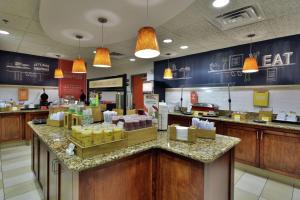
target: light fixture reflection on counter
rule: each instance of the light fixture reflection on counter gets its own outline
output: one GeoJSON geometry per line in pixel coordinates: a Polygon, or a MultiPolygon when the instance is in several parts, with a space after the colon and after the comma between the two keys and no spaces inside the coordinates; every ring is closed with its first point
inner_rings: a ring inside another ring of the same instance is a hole
{"type": "Polygon", "coordinates": [[[93,61],[93,65],[94,67],[109,68],[111,67],[111,62],[109,49],[103,47],[103,36],[104,38],[103,30],[103,26],[106,22],[107,24],[107,20],[108,19],[100,17],[102,18],[98,18],[99,23],[101,23],[101,32],[102,30],[101,39],[101,47],[96,49],[96,53],[93,61]]]}
{"type": "Polygon", "coordinates": [[[254,73],[259,71],[258,66],[257,60],[255,56],[252,53],[252,38],[256,35],[254,34],[249,34],[247,37],[251,38],[250,49],[249,57],[248,57],[245,59],[242,71],[244,73],[254,73]]]}
{"type": "MultiPolygon", "coordinates": [[[[142,27],[138,32],[137,41],[136,40],[135,56],[140,58],[144,58],[149,59],[147,58],[152,58],[156,57],[160,55],[160,51],[156,35],[156,32],[154,28],[150,26],[144,26],[146,27],[142,27]]],[[[147,21],[149,18],[149,4],[148,0],[147,1],[147,21]]]]}
{"type": "Polygon", "coordinates": [[[73,73],[86,73],[86,65],[84,59],[80,57],[80,40],[84,37],[80,35],[78,35],[74,36],[78,39],[79,46],[78,51],[79,55],[78,58],[73,61],[72,72],[73,73]]]}

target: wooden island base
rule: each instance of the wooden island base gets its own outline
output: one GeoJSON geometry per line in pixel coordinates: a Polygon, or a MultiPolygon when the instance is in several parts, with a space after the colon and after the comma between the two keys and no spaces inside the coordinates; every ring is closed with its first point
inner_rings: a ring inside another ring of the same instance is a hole
{"type": "Polygon", "coordinates": [[[33,145],[33,161],[33,169],[39,180],[46,199],[71,200],[176,200],[229,200],[233,199],[234,165],[234,148],[230,150],[222,156],[211,163],[207,164],[186,158],[182,156],[159,149],[153,149],[122,159],[108,163],[98,167],[78,172],[74,172],[66,168],[63,164],[59,162],[51,152],[47,151],[46,145],[36,137],[34,136],[33,145]]]}

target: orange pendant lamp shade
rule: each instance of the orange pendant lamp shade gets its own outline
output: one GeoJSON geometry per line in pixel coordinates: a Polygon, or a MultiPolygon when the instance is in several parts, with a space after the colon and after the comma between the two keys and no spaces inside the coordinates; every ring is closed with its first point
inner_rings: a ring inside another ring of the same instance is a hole
{"type": "Polygon", "coordinates": [[[54,78],[59,78],[57,79],[61,78],[64,78],[63,74],[62,69],[58,68],[56,68],[54,74],[54,78]]]}
{"type": "Polygon", "coordinates": [[[256,58],[252,56],[249,57],[244,60],[243,71],[242,69],[243,73],[254,73],[259,71],[258,66],[258,64],[256,58]]]}
{"type": "Polygon", "coordinates": [[[152,27],[147,26],[140,29],[138,33],[137,39],[135,52],[135,56],[141,58],[153,58],[159,56],[160,54],[159,46],[157,40],[155,29],[152,27]]]}
{"type": "Polygon", "coordinates": [[[166,68],[164,72],[164,77],[162,78],[167,79],[173,79],[173,74],[171,68],[166,68]]]}
{"type": "Polygon", "coordinates": [[[84,59],[80,58],[78,58],[74,60],[73,63],[72,69],[72,73],[86,73],[86,67],[84,59]]]}
{"type": "Polygon", "coordinates": [[[111,66],[111,62],[109,49],[105,48],[97,48],[93,63],[94,68],[95,67],[110,68],[111,66]]]}

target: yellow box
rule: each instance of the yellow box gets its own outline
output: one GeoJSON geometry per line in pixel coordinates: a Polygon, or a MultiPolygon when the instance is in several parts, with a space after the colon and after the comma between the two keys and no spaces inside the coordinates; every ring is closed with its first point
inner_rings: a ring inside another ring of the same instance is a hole
{"type": "Polygon", "coordinates": [[[94,145],[98,145],[104,143],[104,134],[102,130],[101,131],[93,132],[93,143],[94,145]]]}
{"type": "Polygon", "coordinates": [[[232,117],[235,121],[246,121],[248,118],[248,114],[246,113],[234,113],[233,112],[232,117]]]}
{"type": "Polygon", "coordinates": [[[65,112],[64,115],[64,127],[70,130],[71,130],[72,124],[72,114],[71,113],[65,112]]]}
{"type": "Polygon", "coordinates": [[[72,126],[76,126],[81,125],[82,120],[82,116],[81,115],[73,114],[72,115],[72,126]]]}
{"type": "Polygon", "coordinates": [[[115,128],[113,131],[114,141],[119,140],[120,140],[124,137],[122,136],[123,134],[123,130],[121,129],[115,128]]]}
{"type": "Polygon", "coordinates": [[[253,104],[254,106],[267,107],[269,106],[269,91],[254,91],[253,96],[253,104]]]}
{"type": "Polygon", "coordinates": [[[271,111],[259,111],[259,120],[265,121],[269,122],[272,121],[273,116],[273,112],[271,111]]]}
{"type": "Polygon", "coordinates": [[[113,131],[111,130],[104,130],[104,142],[107,143],[114,141],[113,140],[113,131]]]}

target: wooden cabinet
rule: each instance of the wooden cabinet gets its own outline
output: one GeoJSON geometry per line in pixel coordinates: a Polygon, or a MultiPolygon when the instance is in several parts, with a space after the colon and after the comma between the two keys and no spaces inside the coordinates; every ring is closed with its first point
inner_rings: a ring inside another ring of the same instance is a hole
{"type": "Polygon", "coordinates": [[[259,133],[260,133],[258,129],[246,127],[246,126],[235,125],[227,124],[226,127],[226,134],[230,136],[240,138],[241,142],[236,146],[235,151],[235,159],[240,162],[254,166],[258,167],[259,165],[259,133]]]}
{"type": "Polygon", "coordinates": [[[1,131],[0,134],[0,141],[5,141],[18,140],[22,139],[23,135],[23,124],[22,115],[16,114],[4,114],[6,115],[1,115],[0,120],[1,131]]]}
{"type": "Polygon", "coordinates": [[[39,112],[35,113],[26,113],[24,122],[25,124],[25,131],[24,129],[25,133],[25,138],[23,139],[27,140],[31,140],[33,132],[32,130],[27,123],[28,122],[33,120],[34,119],[47,119],[48,117],[48,112],[39,112]]]}
{"type": "Polygon", "coordinates": [[[159,188],[157,191],[156,199],[166,199],[179,200],[183,199],[196,200],[204,200],[204,165],[200,163],[192,162],[190,160],[181,158],[165,152],[160,152],[157,159],[158,165],[157,169],[158,173],[157,184],[157,188],[159,188]]]}
{"type": "Polygon", "coordinates": [[[292,177],[300,178],[300,134],[295,134],[277,131],[264,130],[261,132],[260,149],[260,166],[265,169],[272,171],[281,173],[287,175],[294,176],[292,177]]]}
{"type": "Polygon", "coordinates": [[[40,156],[40,144],[39,144],[40,142],[37,136],[35,134],[32,138],[32,170],[34,173],[37,179],[39,180],[39,166],[40,160],[39,162],[40,156]]]}
{"type": "Polygon", "coordinates": [[[49,152],[49,173],[48,177],[49,185],[49,190],[48,199],[51,200],[60,200],[60,167],[59,162],[55,155],[51,152],[49,152]]]}
{"type": "Polygon", "coordinates": [[[168,125],[174,124],[178,124],[182,126],[191,126],[192,122],[192,117],[178,115],[174,115],[170,114],[168,116],[168,125]]]}
{"type": "Polygon", "coordinates": [[[39,142],[40,146],[40,150],[39,157],[40,155],[39,164],[39,175],[38,179],[41,186],[42,191],[43,193],[44,199],[46,199],[48,195],[48,178],[49,158],[49,154],[47,146],[42,142],[39,142]]]}

